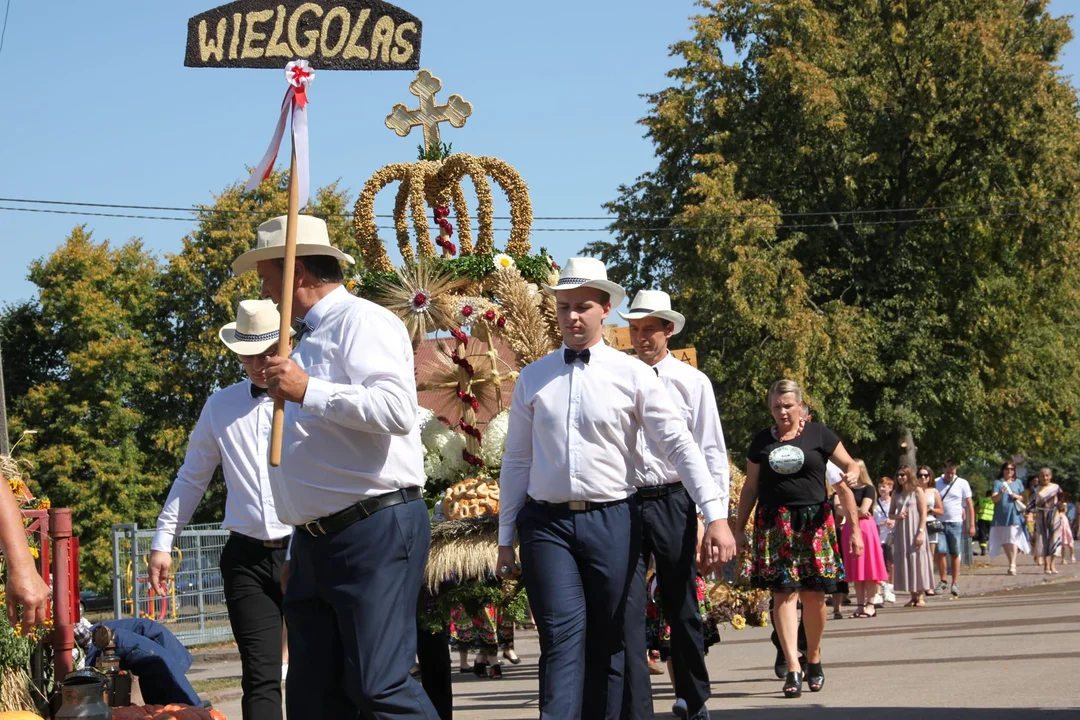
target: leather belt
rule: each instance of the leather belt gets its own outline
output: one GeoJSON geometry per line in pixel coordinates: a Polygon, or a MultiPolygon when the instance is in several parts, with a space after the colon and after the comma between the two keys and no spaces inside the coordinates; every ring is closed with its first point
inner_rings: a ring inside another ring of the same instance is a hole
{"type": "Polygon", "coordinates": [[[628,501],[630,497],[618,500],[600,502],[588,501],[572,501],[561,503],[549,502],[535,499],[530,496],[526,496],[526,502],[530,502],[549,507],[573,511],[585,511],[604,508],[614,506],[628,501]]]}
{"type": "Polygon", "coordinates": [[[230,531],[230,537],[252,545],[258,545],[266,548],[277,549],[282,549],[288,547],[290,536],[285,537],[272,540],[265,540],[245,535],[234,531],[230,531]]]}
{"type": "Polygon", "coordinates": [[[398,490],[378,496],[367,498],[345,509],[330,515],[296,527],[314,537],[323,536],[338,532],[351,525],[370,516],[376,512],[396,505],[422,499],[422,490],[418,486],[398,490]]]}
{"type": "Polygon", "coordinates": [[[636,495],[639,499],[654,499],[668,496],[678,492],[686,491],[681,482],[676,482],[655,486],[638,487],[636,495]]]}

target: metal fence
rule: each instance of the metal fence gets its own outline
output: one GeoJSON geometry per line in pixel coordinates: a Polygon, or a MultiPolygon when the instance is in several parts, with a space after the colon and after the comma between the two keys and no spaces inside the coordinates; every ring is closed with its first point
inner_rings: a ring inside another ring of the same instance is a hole
{"type": "Polygon", "coordinates": [[[191,525],[175,538],[172,554],[172,575],[167,596],[161,597],[149,586],[148,563],[154,529],[140,529],[134,524],[114,524],[112,528],[113,577],[113,609],[116,618],[148,617],[164,624],[187,646],[232,640],[232,635],[225,603],[222,576],[219,568],[221,552],[230,533],[215,525],[191,525]]]}

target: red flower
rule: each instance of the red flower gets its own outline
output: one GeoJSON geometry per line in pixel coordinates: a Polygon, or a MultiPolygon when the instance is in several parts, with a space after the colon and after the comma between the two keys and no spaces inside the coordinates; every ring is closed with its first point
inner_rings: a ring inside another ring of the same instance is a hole
{"type": "Polygon", "coordinates": [[[506,323],[506,321],[505,317],[499,317],[496,323],[497,327],[501,329],[505,327],[506,323]]]}
{"type": "Polygon", "coordinates": [[[423,293],[417,293],[413,299],[413,304],[417,307],[423,307],[427,301],[427,296],[423,293]]]}
{"type": "Polygon", "coordinates": [[[495,311],[492,309],[488,309],[484,314],[484,318],[489,321],[495,320],[496,315],[495,311]]]}
{"type": "Polygon", "coordinates": [[[464,305],[461,310],[461,315],[466,318],[470,317],[473,313],[473,308],[468,305],[464,305]]]}

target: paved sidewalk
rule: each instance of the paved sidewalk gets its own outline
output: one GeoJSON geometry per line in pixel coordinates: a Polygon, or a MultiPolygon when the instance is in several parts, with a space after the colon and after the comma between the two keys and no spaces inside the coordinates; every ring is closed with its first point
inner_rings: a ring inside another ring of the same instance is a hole
{"type": "MultiPolygon", "coordinates": [[[[913,713],[956,720],[1079,718],[1080,699],[1080,565],[1064,565],[1059,575],[1045,577],[1030,556],[1022,556],[1017,577],[1006,575],[1002,560],[962,569],[960,585],[964,597],[929,598],[925,610],[890,605],[874,619],[847,619],[828,622],[823,657],[827,678],[826,689],[814,695],[805,690],[802,699],[785,701],[772,671],[774,655],[767,628],[722,629],[722,642],[707,656],[714,694],[709,706],[714,719],[734,710],[750,720],[767,720],[778,717],[839,720],[857,716],[864,720],[910,720],[913,713]]],[[[535,632],[518,632],[517,649],[524,661],[516,667],[504,663],[504,680],[495,681],[454,672],[455,720],[521,720],[537,717],[537,645],[535,632]]],[[[239,663],[234,649],[217,649],[198,653],[190,676],[195,683],[210,678],[239,678],[239,663]]],[[[656,676],[653,687],[657,717],[667,720],[674,697],[666,676],[656,676]]],[[[231,720],[241,720],[238,688],[208,693],[231,720]]]]}

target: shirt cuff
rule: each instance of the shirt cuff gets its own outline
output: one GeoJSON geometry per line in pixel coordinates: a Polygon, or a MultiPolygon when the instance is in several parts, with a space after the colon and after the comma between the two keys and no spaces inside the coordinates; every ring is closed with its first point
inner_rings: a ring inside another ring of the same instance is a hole
{"type": "Polygon", "coordinates": [[[498,542],[499,546],[513,546],[515,540],[516,530],[515,526],[511,522],[506,524],[501,524],[499,528],[499,538],[498,542]]]}
{"type": "Polygon", "coordinates": [[[151,551],[159,551],[169,553],[171,553],[173,541],[173,535],[166,532],[159,531],[155,533],[151,546],[151,551]]]}
{"type": "Polygon", "coordinates": [[[320,417],[324,417],[329,403],[333,388],[333,384],[323,379],[309,377],[305,395],[301,407],[305,410],[320,417]]]}
{"type": "Polygon", "coordinates": [[[728,517],[728,508],[726,503],[719,499],[713,499],[700,508],[703,515],[703,522],[707,528],[714,520],[726,520],[728,517]]]}

